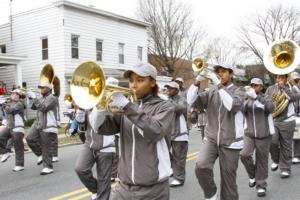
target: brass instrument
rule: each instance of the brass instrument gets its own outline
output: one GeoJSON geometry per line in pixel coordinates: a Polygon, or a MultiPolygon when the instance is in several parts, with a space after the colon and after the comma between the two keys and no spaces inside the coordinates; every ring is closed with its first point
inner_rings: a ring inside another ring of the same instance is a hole
{"type": "MultiPolygon", "coordinates": [[[[279,75],[289,74],[290,72],[294,71],[297,66],[299,65],[300,61],[300,54],[299,47],[296,42],[286,39],[282,39],[284,40],[279,40],[272,43],[265,51],[263,59],[264,63],[265,66],[267,70],[274,74],[279,75]]],[[[287,107],[289,105],[289,101],[283,92],[280,91],[278,94],[274,94],[275,98],[275,110],[272,114],[273,117],[275,117],[282,113],[287,107]]],[[[289,87],[291,86],[288,83],[289,87]]]]}
{"type": "Polygon", "coordinates": [[[55,75],[53,66],[50,64],[46,64],[43,68],[40,74],[40,84],[53,84],[53,95],[59,97],[60,93],[60,82],[59,78],[55,75]]]}
{"type": "Polygon", "coordinates": [[[1,96],[0,99],[0,106],[2,106],[6,104],[11,102],[11,100],[10,96],[6,95],[5,96],[1,96]]]}
{"type": "Polygon", "coordinates": [[[193,58],[192,67],[193,71],[196,72],[200,75],[206,78],[208,78],[210,73],[215,73],[214,70],[204,63],[204,61],[200,58],[195,58],[194,60],[193,58]]]}
{"type": "Polygon", "coordinates": [[[73,99],[71,95],[72,94],[66,94],[64,97],[64,103],[68,105],[71,105],[73,103],[73,99]]]}
{"type": "Polygon", "coordinates": [[[89,61],[81,64],[77,67],[73,74],[71,84],[71,94],[75,103],[80,107],[84,109],[90,109],[96,106],[100,109],[104,109],[110,112],[117,113],[123,113],[123,110],[111,107],[109,104],[111,101],[111,96],[116,93],[121,93],[131,98],[132,101],[136,101],[137,99],[135,92],[133,90],[126,88],[117,86],[107,85],[105,83],[105,76],[103,71],[101,67],[93,62],[89,61]]]}

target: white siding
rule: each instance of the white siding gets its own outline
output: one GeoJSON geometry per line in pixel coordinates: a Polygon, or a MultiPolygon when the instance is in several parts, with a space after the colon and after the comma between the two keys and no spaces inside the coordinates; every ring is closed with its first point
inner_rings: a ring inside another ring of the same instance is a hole
{"type": "Polygon", "coordinates": [[[11,41],[10,34],[10,28],[9,24],[4,24],[6,25],[1,25],[0,28],[0,45],[6,44],[4,45],[6,45],[6,49],[7,53],[13,52],[12,51],[11,41]]]}
{"type": "Polygon", "coordinates": [[[65,55],[67,72],[72,72],[79,64],[88,60],[96,61],[96,39],[103,39],[103,56],[102,62],[97,62],[105,68],[124,69],[139,62],[137,54],[137,46],[143,47],[143,61],[146,62],[147,56],[147,33],[145,27],[135,25],[90,13],[66,7],[64,12],[65,26],[64,39],[65,37],[65,55]],[[79,59],[77,60],[71,59],[71,34],[76,34],[80,36],[79,41],[79,59]],[[125,61],[124,65],[120,65],[118,61],[118,43],[125,43],[125,61]]]}
{"type": "MultiPolygon", "coordinates": [[[[40,72],[43,66],[48,63],[52,64],[54,68],[56,73],[60,79],[64,79],[64,62],[63,39],[63,15],[62,8],[60,8],[49,6],[35,11],[17,15],[13,19],[13,45],[14,49],[13,54],[25,56],[28,58],[21,62],[22,70],[23,82],[27,82],[27,88],[35,88],[36,90],[39,80],[40,72]],[[49,52],[49,57],[48,61],[43,61],[41,53],[41,37],[46,36],[48,37],[49,52]]],[[[33,117],[32,112],[29,112],[30,116],[28,117],[33,117]]],[[[64,88],[64,85],[61,86],[64,88]]],[[[62,83],[65,81],[61,81],[62,83]]]]}

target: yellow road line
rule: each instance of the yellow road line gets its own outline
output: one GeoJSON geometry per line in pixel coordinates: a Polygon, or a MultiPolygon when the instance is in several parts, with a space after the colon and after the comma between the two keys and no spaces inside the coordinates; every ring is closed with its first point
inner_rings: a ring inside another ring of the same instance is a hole
{"type": "MultiPolygon", "coordinates": [[[[87,197],[92,194],[85,188],[81,188],[81,189],[76,190],[72,192],[71,192],[61,195],[48,199],[50,200],[61,200],[65,199],[74,200],[79,200],[87,197]],[[81,193],[84,193],[80,195],[72,198],[71,197],[81,193]]],[[[187,157],[186,161],[189,161],[194,159],[197,158],[199,152],[197,151],[198,152],[194,152],[187,155],[187,157]]],[[[115,187],[116,183],[114,183],[113,185],[112,183],[112,188],[115,187]]]]}
{"type": "Polygon", "coordinates": [[[50,200],[61,200],[71,196],[73,196],[80,193],[88,191],[86,188],[83,188],[76,190],[72,192],[57,196],[49,199],[50,200]]]}

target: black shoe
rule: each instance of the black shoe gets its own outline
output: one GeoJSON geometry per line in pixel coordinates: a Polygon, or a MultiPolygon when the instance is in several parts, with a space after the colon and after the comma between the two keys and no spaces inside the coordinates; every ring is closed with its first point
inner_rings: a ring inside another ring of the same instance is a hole
{"type": "Polygon", "coordinates": [[[250,179],[249,182],[249,187],[252,188],[255,186],[256,186],[256,182],[255,179],[250,179]]]}
{"type": "Polygon", "coordinates": [[[262,197],[266,196],[266,189],[262,188],[257,188],[257,195],[258,197],[262,197]]]}

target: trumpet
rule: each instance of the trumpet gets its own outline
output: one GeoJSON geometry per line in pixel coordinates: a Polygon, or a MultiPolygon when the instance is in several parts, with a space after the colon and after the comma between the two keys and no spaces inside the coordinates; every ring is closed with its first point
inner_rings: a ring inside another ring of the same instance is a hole
{"type": "Polygon", "coordinates": [[[10,96],[4,96],[0,98],[0,106],[6,105],[6,104],[11,102],[11,100],[10,96]]]}
{"type": "Polygon", "coordinates": [[[192,63],[192,67],[193,71],[198,73],[198,75],[200,75],[208,79],[210,73],[215,73],[213,69],[204,63],[204,61],[200,58],[196,58],[194,59],[193,59],[192,63]]]}
{"type": "Polygon", "coordinates": [[[110,85],[105,85],[105,76],[103,71],[101,67],[93,62],[89,61],[83,63],[78,66],[73,74],[71,84],[71,94],[74,101],[78,106],[84,109],[90,109],[95,106],[99,109],[104,109],[110,112],[115,113],[123,113],[124,111],[120,109],[111,107],[110,105],[112,95],[116,93],[122,93],[133,101],[133,102],[138,100],[134,91],[130,89],[122,87],[110,85]]]}

